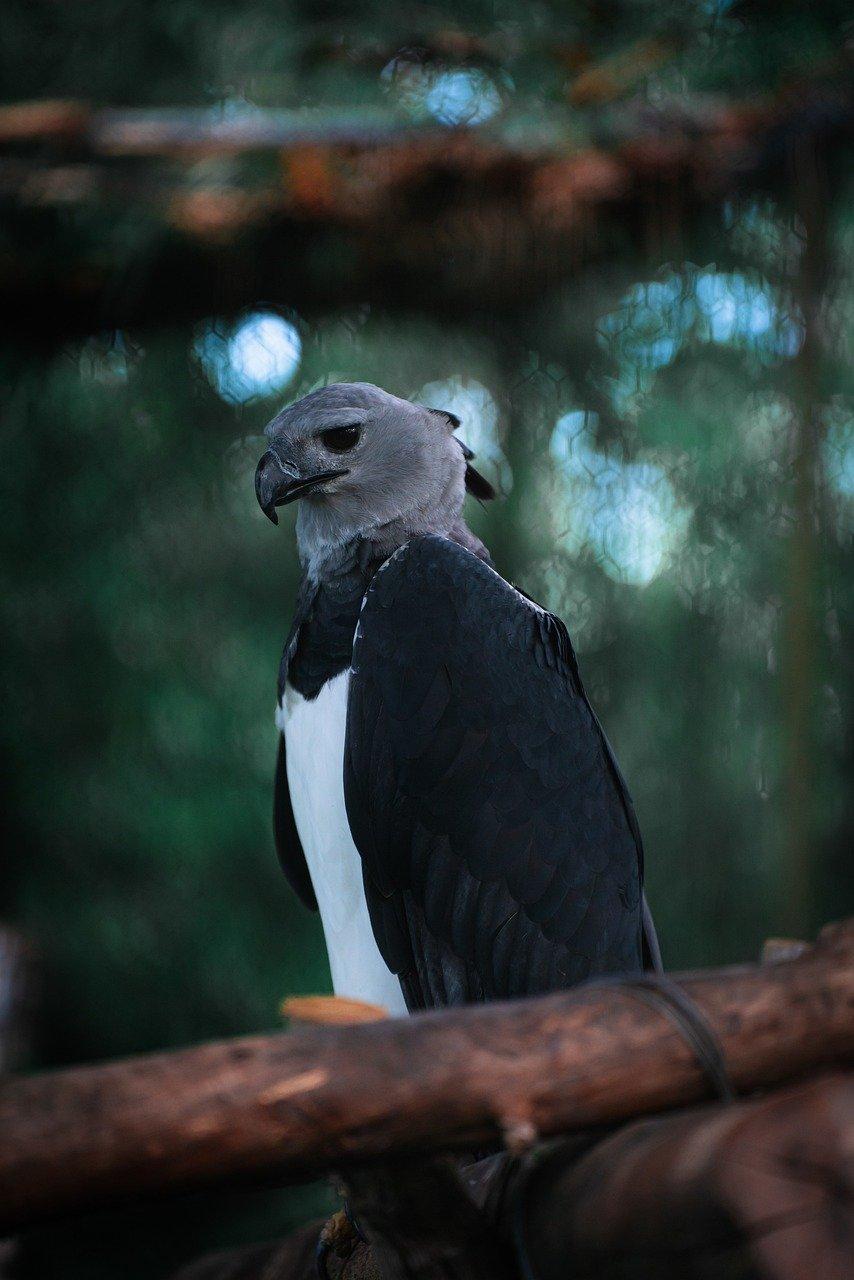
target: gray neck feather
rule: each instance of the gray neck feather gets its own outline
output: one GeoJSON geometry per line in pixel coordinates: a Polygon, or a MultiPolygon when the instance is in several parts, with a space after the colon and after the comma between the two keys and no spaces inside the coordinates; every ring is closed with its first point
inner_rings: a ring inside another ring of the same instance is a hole
{"type": "Polygon", "coordinates": [[[319,581],[336,574],[344,550],[358,540],[370,544],[372,557],[385,559],[414,536],[434,535],[452,538],[483,558],[489,558],[484,546],[467,527],[461,513],[465,491],[463,470],[455,466],[440,494],[422,507],[416,505],[385,518],[379,523],[366,511],[361,519],[354,519],[351,512],[343,519],[331,503],[318,499],[304,501],[299,508],[296,526],[298,552],[304,572],[309,579],[319,581]]]}

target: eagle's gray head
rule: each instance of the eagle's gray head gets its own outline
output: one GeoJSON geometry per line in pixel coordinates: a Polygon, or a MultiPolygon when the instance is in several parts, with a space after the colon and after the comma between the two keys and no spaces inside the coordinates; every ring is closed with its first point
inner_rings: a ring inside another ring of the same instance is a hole
{"type": "Polygon", "coordinates": [[[367,383],[337,383],[315,390],[279,413],[265,429],[270,445],[258,463],[255,478],[256,495],[263,512],[277,524],[276,507],[302,498],[296,527],[300,554],[305,564],[316,567],[328,553],[361,535],[389,548],[418,533],[447,533],[459,520],[466,488],[483,499],[494,495],[490,485],[470,466],[471,453],[453,433],[460,421],[451,413],[414,404],[367,383]]]}

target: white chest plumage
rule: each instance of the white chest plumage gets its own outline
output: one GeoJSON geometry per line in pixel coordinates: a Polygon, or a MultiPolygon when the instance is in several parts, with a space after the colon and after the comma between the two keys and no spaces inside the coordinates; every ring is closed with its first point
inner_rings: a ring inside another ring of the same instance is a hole
{"type": "Polygon", "coordinates": [[[287,685],[277,716],[277,724],[285,736],[288,782],[295,821],[318,902],[336,994],[356,998],[385,1006],[393,1015],[407,1013],[399,982],[384,963],[373,935],[364,890],[361,860],[353,841],[346,813],[343,788],[343,768],[349,671],[344,671],[324,685],[317,697],[309,701],[287,685]]]}

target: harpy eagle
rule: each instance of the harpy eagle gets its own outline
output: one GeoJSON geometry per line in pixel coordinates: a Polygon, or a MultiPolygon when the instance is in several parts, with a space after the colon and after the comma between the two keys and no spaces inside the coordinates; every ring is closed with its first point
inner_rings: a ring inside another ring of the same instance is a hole
{"type": "Polygon", "coordinates": [[[320,910],[335,993],[387,1006],[391,1013],[546,992],[607,973],[631,973],[657,965],[658,946],[643,894],[643,850],[633,806],[615,758],[583,688],[571,641],[563,623],[501,577],[461,514],[465,495],[494,496],[455,432],[456,416],[400,399],[371,384],[341,382],[312,392],[273,418],[255,478],[258,503],[274,524],[278,505],[301,500],[295,527],[303,575],[279,673],[274,821],[277,850],[287,878],[306,906],[320,910]]]}

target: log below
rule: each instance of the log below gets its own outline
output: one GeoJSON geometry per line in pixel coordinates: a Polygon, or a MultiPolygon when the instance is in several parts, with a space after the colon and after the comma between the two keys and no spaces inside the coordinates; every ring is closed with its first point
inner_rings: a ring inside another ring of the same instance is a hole
{"type": "Polygon", "coordinates": [[[659,1280],[691,1280],[695,1277],[771,1277],[775,1280],[850,1280],[854,1250],[854,1079],[842,1075],[819,1079],[751,1103],[706,1108],[666,1118],[647,1119],[624,1127],[580,1158],[557,1150],[530,1178],[523,1193],[524,1231],[531,1268],[539,1280],[623,1280],[652,1275],[659,1280]]]}
{"type": "MultiPolygon", "coordinates": [[[[854,1170],[850,1155],[854,1138],[854,1082],[849,1075],[823,1077],[754,1102],[701,1108],[687,1113],[631,1123],[592,1146],[564,1141],[541,1153],[514,1174],[493,1157],[472,1167],[457,1184],[450,1213],[445,1189],[431,1185],[437,1160],[382,1171],[390,1190],[403,1180],[411,1186],[429,1169],[414,1206],[402,1194],[390,1222],[373,1223],[374,1245],[351,1240],[327,1258],[329,1280],[475,1280],[485,1274],[492,1280],[527,1274],[543,1280],[711,1280],[805,1280],[849,1280],[854,1246],[854,1170]],[[404,1253],[405,1266],[387,1260],[389,1239],[404,1253]],[[464,1237],[455,1229],[466,1220],[471,1226],[464,1237]],[[519,1263],[520,1243],[527,1264],[519,1263]]],[[[207,1257],[182,1270],[173,1280],[316,1280],[313,1249],[322,1225],[315,1222],[279,1243],[207,1257]]]]}
{"type": "MultiPolygon", "coordinates": [[[[0,1082],[0,1228],[8,1231],[43,1218],[137,1198],[239,1181],[296,1180],[376,1161],[443,1151],[481,1150],[503,1139],[518,1147],[539,1138],[696,1103],[710,1097],[708,1081],[675,1023],[622,987],[596,985],[534,999],[460,1008],[360,1026],[315,1028],[209,1044],[183,1050],[0,1082]]],[[[825,930],[816,946],[789,962],[706,971],[674,979],[701,1009],[723,1048],[733,1086],[743,1093],[803,1075],[818,1068],[854,1063],[854,925],[853,921],[825,930]]]]}

